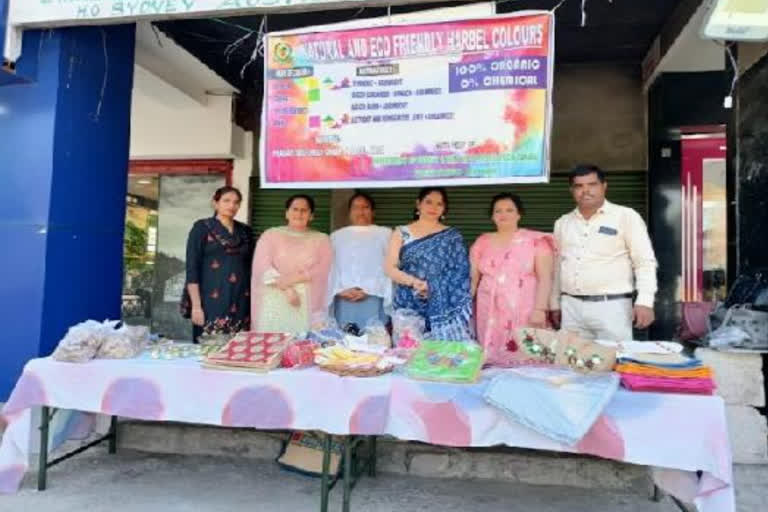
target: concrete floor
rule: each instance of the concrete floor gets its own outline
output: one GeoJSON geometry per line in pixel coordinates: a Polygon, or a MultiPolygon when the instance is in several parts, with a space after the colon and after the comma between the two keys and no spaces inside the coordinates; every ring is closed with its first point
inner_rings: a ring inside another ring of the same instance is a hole
{"type": "MultiPolygon", "coordinates": [[[[100,447],[68,461],[49,470],[49,489],[44,492],[36,492],[36,476],[31,472],[25,480],[21,492],[12,496],[0,496],[0,512],[44,511],[49,512],[246,512],[314,512],[319,510],[319,480],[283,471],[273,463],[236,458],[201,456],[157,455],[122,450],[117,456],[110,456],[100,447]]],[[[655,504],[642,495],[549,486],[545,487],[484,481],[468,481],[381,475],[377,479],[362,478],[352,497],[352,510],[358,512],[578,512],[673,512],[678,509],[667,499],[655,504]]],[[[341,485],[331,493],[331,512],[341,511],[341,485]]]]}

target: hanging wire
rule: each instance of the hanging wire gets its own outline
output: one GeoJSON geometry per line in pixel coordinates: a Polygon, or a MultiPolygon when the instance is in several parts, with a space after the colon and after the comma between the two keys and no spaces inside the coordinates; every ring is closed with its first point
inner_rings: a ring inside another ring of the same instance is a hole
{"type": "Polygon", "coordinates": [[[100,117],[107,85],[108,81],[109,64],[109,60],[107,48],[107,35],[105,30],[102,26],[100,29],[102,37],[104,60],[104,72],[100,95],[96,110],[94,114],[94,121],[98,122],[100,117]]]}
{"type": "MultiPolygon", "coordinates": [[[[560,0],[554,7],[550,9],[550,12],[554,13],[556,11],[564,4],[566,0],[560,0]]],[[[497,0],[495,5],[500,5],[505,4],[511,2],[516,2],[519,0],[497,0]]]]}
{"type": "Polygon", "coordinates": [[[363,6],[358,9],[347,21],[351,21],[351,20],[355,19],[363,13],[365,9],[365,7],[363,6]]]}
{"type": "Polygon", "coordinates": [[[724,49],[727,55],[733,71],[733,76],[729,92],[727,97],[732,99],[737,83],[739,79],[739,70],[737,61],[732,51],[731,47],[733,43],[729,44],[725,42],[713,41],[724,49]]]}
{"type": "Polygon", "coordinates": [[[225,25],[241,29],[242,30],[248,32],[253,32],[252,28],[241,25],[224,20],[220,18],[211,18],[212,21],[225,25]]]}
{"type": "Polygon", "coordinates": [[[155,23],[151,22],[150,21],[150,26],[155,36],[156,40],[157,43],[160,48],[163,48],[163,45],[159,31],[159,30],[155,23]]]}
{"type": "Polygon", "coordinates": [[[255,62],[257,58],[264,55],[264,41],[267,31],[267,20],[268,16],[264,15],[258,30],[256,43],[249,59],[243,66],[240,72],[241,79],[245,79],[245,72],[250,65],[255,62]]]}
{"type": "Polygon", "coordinates": [[[227,46],[224,51],[224,56],[227,63],[229,63],[230,58],[238,48],[244,44],[246,40],[255,34],[255,31],[251,30],[246,34],[242,36],[232,43],[227,46]]]}
{"type": "Polygon", "coordinates": [[[585,27],[587,22],[586,4],[587,0],[581,0],[581,27],[585,27]]]}

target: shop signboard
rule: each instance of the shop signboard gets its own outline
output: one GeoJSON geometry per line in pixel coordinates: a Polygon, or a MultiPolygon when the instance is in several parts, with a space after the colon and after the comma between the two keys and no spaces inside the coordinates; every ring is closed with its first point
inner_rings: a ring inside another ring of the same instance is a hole
{"type": "MultiPolygon", "coordinates": [[[[372,2],[368,0],[0,0],[0,14],[3,7],[9,7],[7,32],[5,40],[4,57],[10,61],[16,61],[21,55],[21,32],[26,28],[49,28],[65,26],[128,23],[144,20],[161,20],[216,17],[337,9],[364,7],[372,2]]],[[[390,0],[389,5],[413,3],[410,0],[390,0]]],[[[480,4],[465,7],[470,10],[480,4]]],[[[426,3],[439,0],[422,0],[426,3]]],[[[0,36],[0,47],[3,40],[0,36]]]]}
{"type": "Polygon", "coordinates": [[[55,26],[104,22],[129,22],[144,18],[151,19],[225,16],[258,12],[288,10],[306,10],[335,6],[339,7],[359,5],[366,2],[356,0],[11,0],[10,23],[15,26],[55,26]]]}
{"type": "Polygon", "coordinates": [[[346,30],[318,29],[267,34],[265,42],[265,83],[261,152],[262,186],[268,188],[332,188],[414,186],[425,183],[451,185],[546,182],[549,175],[554,43],[554,16],[548,11],[526,11],[509,15],[435,23],[408,23],[346,30]]]}

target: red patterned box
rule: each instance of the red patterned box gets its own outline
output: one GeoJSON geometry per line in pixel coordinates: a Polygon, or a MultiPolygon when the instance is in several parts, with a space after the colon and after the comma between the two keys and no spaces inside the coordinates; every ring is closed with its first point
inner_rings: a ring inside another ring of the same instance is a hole
{"type": "Polygon", "coordinates": [[[232,339],[220,350],[207,356],[203,361],[205,367],[220,368],[245,369],[259,371],[269,371],[279,366],[283,352],[293,338],[291,334],[279,333],[269,333],[241,332],[232,339]]]}

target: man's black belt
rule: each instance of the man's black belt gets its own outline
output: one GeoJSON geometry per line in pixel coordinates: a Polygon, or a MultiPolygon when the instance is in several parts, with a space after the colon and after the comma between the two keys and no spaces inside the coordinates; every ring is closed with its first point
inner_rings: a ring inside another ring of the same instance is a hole
{"type": "Polygon", "coordinates": [[[566,293],[562,293],[562,295],[568,296],[576,299],[588,302],[599,302],[615,300],[624,299],[630,299],[634,298],[634,293],[615,294],[595,295],[575,295],[566,293]]]}

